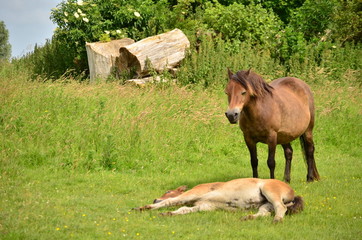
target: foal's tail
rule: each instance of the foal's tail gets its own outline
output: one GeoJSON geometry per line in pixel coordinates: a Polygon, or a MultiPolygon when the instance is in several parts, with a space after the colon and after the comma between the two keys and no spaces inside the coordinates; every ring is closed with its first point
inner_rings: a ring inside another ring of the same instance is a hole
{"type": "Polygon", "coordinates": [[[286,214],[295,214],[300,212],[303,211],[304,207],[304,201],[302,197],[300,196],[295,196],[294,200],[290,203],[286,204],[287,208],[287,210],[286,214]]]}
{"type": "MultiPolygon", "coordinates": [[[[310,163],[311,164],[312,172],[313,172],[313,176],[307,176],[308,177],[307,181],[312,181],[316,180],[319,181],[320,179],[320,177],[318,171],[316,167],[315,158],[314,160],[314,155],[311,156],[311,159],[307,159],[306,152],[307,150],[308,152],[308,146],[307,146],[308,144],[305,138],[305,136],[304,134],[300,136],[300,142],[304,159],[304,161],[307,163],[308,167],[310,163]],[[312,161],[308,163],[307,161],[312,161]]],[[[309,146],[310,147],[312,147],[314,153],[314,145],[313,142],[311,146],[309,146]]],[[[308,174],[309,175],[309,171],[308,174]]]]}

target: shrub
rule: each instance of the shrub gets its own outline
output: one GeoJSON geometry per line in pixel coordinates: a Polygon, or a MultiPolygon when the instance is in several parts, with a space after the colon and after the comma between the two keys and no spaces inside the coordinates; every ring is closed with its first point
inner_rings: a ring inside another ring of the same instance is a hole
{"type": "Polygon", "coordinates": [[[338,1],[336,0],[306,0],[302,7],[298,8],[295,12],[290,22],[290,26],[294,28],[294,31],[300,32],[304,34],[306,40],[311,40],[315,37],[320,38],[328,28],[329,24],[330,24],[338,1]]]}
{"type": "Polygon", "coordinates": [[[242,4],[235,3],[228,6],[224,6],[220,4],[215,4],[215,6],[208,6],[205,11],[204,20],[208,28],[212,29],[218,33],[222,34],[223,38],[242,41],[251,41],[252,44],[270,45],[274,41],[276,34],[282,29],[282,23],[278,17],[271,11],[265,9],[260,5],[255,5],[253,4],[246,6],[242,4]]]}

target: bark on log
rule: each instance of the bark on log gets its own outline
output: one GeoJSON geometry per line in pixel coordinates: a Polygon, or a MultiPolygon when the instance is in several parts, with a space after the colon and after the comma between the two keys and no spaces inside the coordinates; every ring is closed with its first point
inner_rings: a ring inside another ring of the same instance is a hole
{"type": "Polygon", "coordinates": [[[107,78],[112,72],[113,68],[115,68],[116,57],[120,56],[119,55],[119,49],[124,46],[134,43],[134,40],[127,38],[119,40],[114,40],[109,42],[103,43],[102,42],[86,43],[87,56],[90,73],[90,78],[91,82],[98,78],[103,79],[107,78]]]}
{"type": "Polygon", "coordinates": [[[119,72],[126,71],[128,72],[135,71],[139,77],[148,75],[151,69],[161,72],[163,70],[177,66],[182,59],[184,59],[186,50],[190,45],[189,40],[180,29],[174,29],[172,31],[158,35],[146,38],[133,44],[122,47],[119,50],[120,55],[116,62],[119,72]]]}

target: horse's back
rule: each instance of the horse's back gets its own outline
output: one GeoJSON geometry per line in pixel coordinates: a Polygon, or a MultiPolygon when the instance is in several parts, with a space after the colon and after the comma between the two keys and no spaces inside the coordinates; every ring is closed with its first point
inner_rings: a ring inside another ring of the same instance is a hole
{"type": "Polygon", "coordinates": [[[275,89],[287,89],[287,90],[299,95],[305,95],[303,94],[312,95],[310,88],[305,82],[300,79],[292,77],[283,77],[285,78],[280,78],[273,81],[269,84],[275,89]]]}

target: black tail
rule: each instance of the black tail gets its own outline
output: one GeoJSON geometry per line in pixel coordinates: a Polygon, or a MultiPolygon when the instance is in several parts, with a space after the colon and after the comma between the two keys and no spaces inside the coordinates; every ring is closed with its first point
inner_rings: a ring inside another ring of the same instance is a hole
{"type": "Polygon", "coordinates": [[[304,201],[302,197],[300,196],[296,196],[292,202],[292,204],[291,204],[287,207],[287,211],[286,214],[295,214],[300,212],[303,211],[304,207],[304,201]]]}
{"type": "Polygon", "coordinates": [[[310,158],[311,159],[307,159],[307,151],[309,151],[307,148],[307,143],[304,134],[300,136],[300,142],[304,159],[304,160],[307,164],[307,165],[311,164],[312,172],[313,176],[310,176],[310,174],[308,171],[307,180],[308,181],[312,181],[316,180],[319,181],[320,179],[320,178],[316,165],[314,157],[314,146],[312,141],[312,146],[309,146],[313,148],[310,158]],[[309,163],[307,162],[310,161],[309,163]]]}

